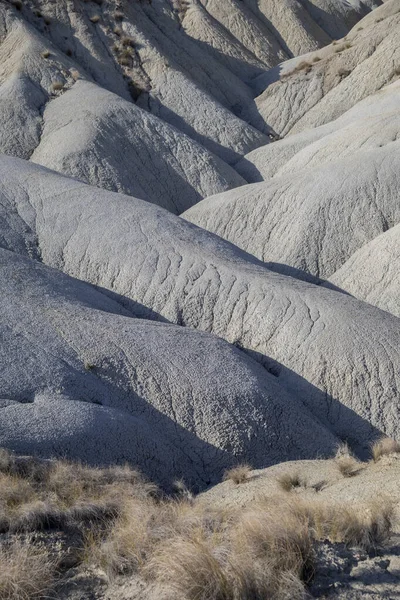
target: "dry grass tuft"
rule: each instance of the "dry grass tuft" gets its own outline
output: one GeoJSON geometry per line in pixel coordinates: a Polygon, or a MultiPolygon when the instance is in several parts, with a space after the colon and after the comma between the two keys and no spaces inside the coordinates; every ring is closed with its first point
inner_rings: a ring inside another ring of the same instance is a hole
{"type": "Polygon", "coordinates": [[[51,85],[51,89],[53,92],[58,91],[60,91],[64,89],[64,83],[60,81],[54,81],[51,85]]]}
{"type": "Polygon", "coordinates": [[[73,68],[71,69],[70,70],[70,74],[73,80],[76,81],[81,78],[81,74],[80,73],[77,69],[73,68]]]}
{"type": "Polygon", "coordinates": [[[42,58],[46,59],[50,57],[51,54],[49,50],[46,50],[41,53],[42,58]]]}
{"type": "Polygon", "coordinates": [[[338,70],[338,76],[342,79],[343,79],[347,77],[351,74],[351,70],[342,68],[338,70]]]}
{"type": "Polygon", "coordinates": [[[307,73],[311,70],[311,66],[312,66],[309,62],[303,61],[299,63],[295,69],[296,72],[303,71],[304,71],[307,73]]]}
{"type": "Polygon", "coordinates": [[[394,510],[393,503],[388,499],[382,498],[367,504],[353,505],[349,506],[343,503],[339,504],[330,504],[325,501],[310,501],[297,497],[297,510],[308,518],[309,526],[316,540],[328,539],[332,542],[344,543],[349,546],[362,548],[369,550],[381,544],[389,536],[394,518],[394,510]]]}
{"type": "Polygon", "coordinates": [[[134,47],[134,41],[132,38],[125,36],[121,38],[121,42],[122,46],[127,47],[134,47]]]}
{"type": "Polygon", "coordinates": [[[216,556],[216,548],[200,537],[186,538],[177,536],[168,546],[160,546],[152,558],[148,568],[158,581],[183,598],[190,600],[227,600],[234,597],[231,591],[238,573],[230,575],[216,556]]]}
{"type": "Polygon", "coordinates": [[[241,484],[247,481],[251,472],[251,467],[247,464],[240,464],[226,471],[223,478],[224,481],[230,480],[237,484],[241,484]]]}
{"type": "Polygon", "coordinates": [[[50,558],[46,550],[35,547],[32,541],[28,539],[24,542],[16,541],[0,548],[0,599],[5,600],[38,600],[47,597],[50,590],[54,582],[54,578],[55,564],[50,558]]]}
{"type": "Polygon", "coordinates": [[[34,531],[56,527],[76,526],[83,527],[89,524],[114,519],[119,513],[125,497],[143,500],[157,495],[158,491],[156,486],[145,481],[139,473],[127,466],[102,469],[97,469],[63,461],[42,462],[37,460],[14,456],[6,451],[0,449],[0,532],[34,531]]]}
{"type": "Polygon", "coordinates": [[[293,489],[298,488],[302,486],[304,487],[304,483],[301,479],[298,473],[285,473],[279,476],[277,480],[280,487],[283,491],[288,492],[292,491],[293,489]]]}
{"type": "Polygon", "coordinates": [[[354,457],[350,456],[342,456],[336,459],[336,464],[341,474],[345,477],[352,477],[356,475],[360,470],[360,466],[358,462],[354,457]]]}
{"type": "Polygon", "coordinates": [[[384,456],[392,454],[396,454],[400,453],[400,443],[388,437],[384,437],[372,444],[371,450],[374,462],[378,461],[384,456]]]}
{"type": "Polygon", "coordinates": [[[100,17],[99,15],[95,15],[89,18],[90,21],[95,24],[99,22],[100,21],[100,17]]]}
{"type": "Polygon", "coordinates": [[[360,470],[361,465],[359,462],[352,454],[347,443],[339,446],[335,458],[335,462],[341,474],[345,477],[351,477],[357,475],[360,470]]]}

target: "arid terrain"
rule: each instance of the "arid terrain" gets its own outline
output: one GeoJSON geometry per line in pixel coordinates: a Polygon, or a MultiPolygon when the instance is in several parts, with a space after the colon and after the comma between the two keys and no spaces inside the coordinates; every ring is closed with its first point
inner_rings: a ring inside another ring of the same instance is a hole
{"type": "Polygon", "coordinates": [[[64,599],[83,600],[289,600],[306,597],[400,599],[400,446],[400,148],[400,0],[0,0],[0,449],[0,600],[64,599]]]}

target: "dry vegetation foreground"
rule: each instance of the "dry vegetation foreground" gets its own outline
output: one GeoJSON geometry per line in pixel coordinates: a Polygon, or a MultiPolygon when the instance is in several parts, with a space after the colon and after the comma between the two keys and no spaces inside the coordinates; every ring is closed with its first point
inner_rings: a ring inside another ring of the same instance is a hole
{"type": "Polygon", "coordinates": [[[45,461],[15,456],[3,449],[0,453],[0,599],[5,600],[25,600],[45,598],[106,599],[256,600],[260,599],[293,600],[312,597],[372,598],[395,597],[399,593],[400,559],[393,544],[400,494],[386,493],[378,478],[399,481],[399,445],[386,439],[373,448],[373,461],[360,464],[344,446],[332,461],[307,461],[288,463],[256,472],[243,465],[226,474],[224,483],[197,497],[193,497],[182,482],[177,482],[175,497],[167,497],[130,467],[95,469],[62,461],[45,461]],[[370,482],[376,480],[380,493],[369,492],[370,482]],[[352,490],[357,479],[360,492],[358,501],[352,490]]]}

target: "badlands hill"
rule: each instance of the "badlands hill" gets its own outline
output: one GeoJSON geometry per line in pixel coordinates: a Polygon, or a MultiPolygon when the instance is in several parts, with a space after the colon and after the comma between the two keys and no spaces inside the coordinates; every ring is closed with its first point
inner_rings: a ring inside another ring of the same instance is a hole
{"type": "Polygon", "coordinates": [[[400,5],[398,1],[288,0],[278,5],[268,0],[83,2],[3,1],[0,5],[0,159],[2,350],[0,444],[20,452],[66,456],[100,465],[128,460],[168,490],[174,477],[183,477],[198,490],[219,479],[224,469],[243,459],[260,468],[280,461],[328,456],[342,439],[362,458],[378,435],[398,436],[400,328],[396,311],[396,278],[390,277],[387,243],[399,219],[397,196],[398,45],[400,5]],[[363,263],[375,242],[374,262],[363,263]]]}
{"type": "Polygon", "coordinates": [[[84,600],[233,600],[397,597],[399,576],[398,535],[400,428],[400,229],[400,0],[0,0],[0,549],[0,599],[39,600],[54,592],[54,578],[68,572],[55,597],[84,600]]]}
{"type": "Polygon", "coordinates": [[[242,459],[259,468],[281,461],[329,455],[342,439],[362,458],[372,441],[379,435],[399,436],[399,336],[395,268],[390,259],[399,217],[397,147],[400,60],[397,56],[400,2],[286,1],[277,8],[271,1],[177,2],[76,2],[1,2],[0,7],[0,150],[2,346],[0,443],[16,451],[51,456],[55,454],[100,464],[129,460],[167,489],[176,475],[200,489],[218,480],[224,469],[242,459]]]}
{"type": "Polygon", "coordinates": [[[174,477],[183,477],[198,490],[218,480],[225,469],[243,459],[259,469],[280,461],[328,456],[344,439],[361,458],[379,435],[399,436],[400,333],[396,267],[396,225],[400,222],[398,144],[400,77],[400,1],[286,0],[278,5],[270,0],[64,2],[3,0],[0,5],[0,134],[1,358],[0,444],[19,452],[66,456],[99,465],[130,461],[168,490],[174,477]]]}

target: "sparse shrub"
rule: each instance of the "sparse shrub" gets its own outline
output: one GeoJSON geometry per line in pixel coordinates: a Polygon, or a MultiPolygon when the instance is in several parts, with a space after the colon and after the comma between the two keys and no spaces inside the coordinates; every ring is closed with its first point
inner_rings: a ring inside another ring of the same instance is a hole
{"type": "Polygon", "coordinates": [[[43,20],[44,20],[45,25],[50,26],[51,22],[51,21],[50,17],[45,16],[43,20]]]}
{"type": "Polygon", "coordinates": [[[84,361],[84,369],[87,371],[93,371],[95,369],[95,365],[89,361],[85,360],[87,361],[84,361]]]}
{"type": "Polygon", "coordinates": [[[124,49],[123,51],[119,53],[118,59],[118,63],[123,66],[132,66],[132,62],[133,58],[132,51],[128,49],[124,49]]]}
{"type": "Polygon", "coordinates": [[[336,459],[336,465],[343,477],[352,477],[358,473],[359,469],[359,465],[355,458],[351,456],[342,456],[336,459]]]}
{"type": "Polygon", "coordinates": [[[311,69],[311,65],[309,62],[303,61],[297,65],[297,66],[295,70],[297,71],[301,71],[303,70],[307,72],[309,72],[311,69]]]}
{"type": "Polygon", "coordinates": [[[361,26],[357,28],[357,31],[362,31],[364,28],[361,26]]]}
{"type": "Polygon", "coordinates": [[[125,36],[121,38],[121,43],[123,47],[134,47],[134,41],[132,38],[125,36]]]}
{"type": "Polygon", "coordinates": [[[81,76],[80,72],[76,69],[72,68],[71,70],[70,68],[70,74],[74,81],[77,81],[81,76]]]}
{"type": "Polygon", "coordinates": [[[338,449],[335,458],[335,462],[341,474],[345,477],[350,477],[354,476],[359,472],[360,468],[360,463],[355,459],[346,443],[341,445],[338,449]]]}
{"type": "Polygon", "coordinates": [[[15,462],[15,458],[13,454],[8,450],[4,448],[0,448],[0,472],[4,473],[8,473],[11,469],[15,462]]]}
{"type": "Polygon", "coordinates": [[[42,58],[46,59],[50,57],[51,54],[49,50],[46,50],[41,53],[42,58]]]}
{"type": "Polygon", "coordinates": [[[343,542],[349,546],[358,547],[369,550],[384,542],[389,535],[392,525],[394,512],[392,503],[388,500],[384,499],[380,499],[368,505],[352,506],[345,505],[316,507],[314,512],[322,526],[322,533],[333,542],[343,542]]]}
{"type": "Polygon", "coordinates": [[[343,79],[347,77],[351,74],[351,70],[342,68],[338,70],[338,76],[342,79],[343,79]]]}
{"type": "Polygon", "coordinates": [[[94,16],[90,17],[90,21],[95,24],[99,22],[100,20],[100,16],[98,15],[92,15],[94,16]]]}
{"type": "Polygon", "coordinates": [[[4,544],[0,547],[0,599],[5,600],[39,600],[47,597],[55,579],[55,564],[45,549],[35,547],[34,543],[29,539],[24,542],[16,541],[10,543],[4,544]]]}
{"type": "Polygon", "coordinates": [[[147,92],[151,89],[149,85],[144,82],[140,81],[135,81],[131,78],[128,82],[128,89],[133,101],[137,102],[136,101],[143,92],[147,92]]]}
{"type": "Polygon", "coordinates": [[[59,91],[64,89],[64,83],[60,81],[54,81],[51,85],[51,90],[54,92],[59,91]]]}
{"type": "Polygon", "coordinates": [[[167,546],[160,546],[151,560],[149,567],[157,580],[167,586],[171,591],[188,600],[227,600],[234,597],[230,592],[231,588],[235,586],[236,573],[227,573],[222,564],[215,555],[215,550],[207,540],[202,539],[181,537],[176,536],[167,546]]]}
{"type": "Polygon", "coordinates": [[[313,536],[310,528],[307,511],[303,511],[296,500],[286,501],[283,497],[261,500],[250,509],[244,511],[233,528],[231,536],[233,551],[243,558],[247,555],[250,561],[263,562],[265,566],[269,566],[267,574],[269,580],[274,573],[276,581],[282,572],[291,572],[306,582],[310,575],[313,556],[313,536]]]}
{"type": "Polygon", "coordinates": [[[71,57],[73,53],[71,49],[69,48],[67,48],[65,52],[65,54],[69,57],[71,57]]]}
{"type": "Polygon", "coordinates": [[[122,33],[122,30],[118,27],[114,27],[113,32],[116,36],[120,37],[122,33]]]}
{"type": "Polygon", "coordinates": [[[380,460],[384,456],[392,454],[396,454],[400,453],[400,443],[388,437],[384,437],[379,440],[373,443],[372,447],[371,447],[373,459],[376,462],[380,460]]]}
{"type": "Polygon", "coordinates": [[[178,479],[173,482],[173,488],[180,498],[187,500],[187,501],[192,502],[194,498],[193,494],[191,492],[187,486],[183,479],[178,479]]]}
{"type": "Polygon", "coordinates": [[[230,480],[237,484],[241,484],[247,481],[251,472],[251,467],[246,464],[241,464],[226,471],[223,478],[224,481],[230,480]]]}
{"type": "Polygon", "coordinates": [[[298,473],[285,473],[278,477],[278,483],[281,489],[286,492],[289,492],[296,488],[300,487],[304,485],[298,473]]]}
{"type": "Polygon", "coordinates": [[[119,22],[123,20],[124,18],[124,14],[122,12],[116,11],[113,16],[115,20],[115,21],[119,22]]]}
{"type": "Polygon", "coordinates": [[[11,0],[11,4],[18,10],[21,11],[23,6],[23,4],[21,0],[11,0]]]}
{"type": "Polygon", "coordinates": [[[313,59],[314,64],[315,63],[321,61],[321,58],[319,56],[315,56],[313,59]]]}
{"type": "Polygon", "coordinates": [[[69,525],[103,521],[115,518],[124,502],[124,496],[144,499],[157,493],[156,486],[146,482],[138,472],[126,466],[103,469],[95,469],[64,461],[42,461],[15,456],[4,450],[0,452],[0,505],[2,509],[0,513],[0,532],[15,531],[33,531],[57,526],[62,527],[69,525]]]}

